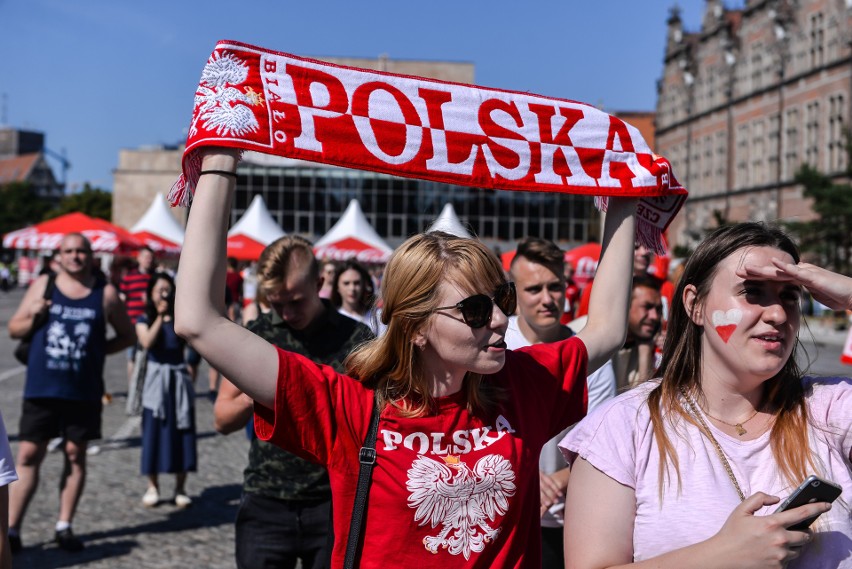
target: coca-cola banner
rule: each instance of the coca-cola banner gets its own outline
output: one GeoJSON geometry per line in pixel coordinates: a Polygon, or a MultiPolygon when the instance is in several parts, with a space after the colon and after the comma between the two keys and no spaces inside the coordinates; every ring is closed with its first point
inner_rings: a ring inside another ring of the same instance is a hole
{"type": "Polygon", "coordinates": [[[658,249],[659,237],[686,199],[686,191],[675,179],[669,161],[653,153],[636,128],[615,117],[580,102],[334,65],[231,41],[220,41],[206,63],[198,88],[183,161],[183,174],[170,193],[172,204],[188,203],[200,172],[200,159],[194,151],[203,146],[227,146],[336,165],[480,188],[574,193],[601,196],[641,196],[639,211],[640,233],[658,249]]]}

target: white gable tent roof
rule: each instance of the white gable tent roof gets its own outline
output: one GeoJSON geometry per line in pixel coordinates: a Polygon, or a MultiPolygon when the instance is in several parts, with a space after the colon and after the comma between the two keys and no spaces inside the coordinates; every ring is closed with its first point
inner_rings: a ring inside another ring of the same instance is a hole
{"type": "Polygon", "coordinates": [[[469,238],[473,237],[460,221],[451,203],[447,203],[436,220],[430,226],[426,232],[441,231],[460,237],[469,238]]]}
{"type": "Polygon", "coordinates": [[[264,245],[268,245],[277,239],[284,236],[285,233],[272,217],[262,197],[258,193],[253,199],[249,207],[244,213],[237,223],[229,230],[228,235],[230,237],[241,235],[247,236],[264,245]]]}
{"type": "Polygon", "coordinates": [[[156,235],[174,243],[179,244],[183,243],[185,230],[170,212],[165,198],[163,194],[157,194],[149,207],[143,215],[130,230],[131,233],[146,232],[156,235]]]}
{"type": "Polygon", "coordinates": [[[318,258],[329,258],[337,260],[345,260],[353,257],[362,262],[371,263],[379,263],[386,262],[393,250],[378,234],[370,224],[356,199],[352,199],[338,222],[321,238],[315,243],[315,253],[318,258]]]}

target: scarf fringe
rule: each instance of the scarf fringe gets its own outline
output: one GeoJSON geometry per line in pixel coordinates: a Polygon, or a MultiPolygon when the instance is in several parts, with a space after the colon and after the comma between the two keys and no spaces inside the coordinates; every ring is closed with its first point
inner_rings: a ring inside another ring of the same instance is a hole
{"type": "MultiPolygon", "coordinates": [[[[667,253],[663,238],[663,231],[653,224],[640,218],[637,218],[636,231],[636,242],[659,255],[666,255],[667,253]]],[[[609,196],[595,196],[594,201],[595,207],[600,211],[606,213],[608,210],[609,200],[609,196]]]]}
{"type": "Polygon", "coordinates": [[[201,171],[201,160],[198,151],[191,151],[184,156],[183,165],[183,173],[173,185],[168,194],[167,198],[172,207],[190,207],[201,171]]]}

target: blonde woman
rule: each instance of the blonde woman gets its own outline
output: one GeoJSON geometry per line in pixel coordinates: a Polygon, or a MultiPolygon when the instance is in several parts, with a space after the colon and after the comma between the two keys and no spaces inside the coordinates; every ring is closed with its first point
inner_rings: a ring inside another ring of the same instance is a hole
{"type": "Polygon", "coordinates": [[[534,567],[540,565],[538,456],[543,443],[585,414],[586,372],[603,364],[624,340],[634,236],[635,200],[611,200],[604,232],[604,251],[587,324],[579,336],[557,343],[508,352],[504,341],[508,315],[514,312],[516,296],[496,256],[480,242],[439,233],[414,236],[397,249],[386,268],[382,290],[384,335],[359,349],[347,360],[347,375],[277,348],[224,318],[219,292],[224,283],[226,230],[235,183],[236,153],[207,148],[184,242],[176,315],[177,330],[255,402],[256,435],[328,468],[332,491],[335,542],[331,566],[343,564],[359,468],[359,454],[375,404],[380,412],[375,464],[360,548],[360,567],[534,567]]]}

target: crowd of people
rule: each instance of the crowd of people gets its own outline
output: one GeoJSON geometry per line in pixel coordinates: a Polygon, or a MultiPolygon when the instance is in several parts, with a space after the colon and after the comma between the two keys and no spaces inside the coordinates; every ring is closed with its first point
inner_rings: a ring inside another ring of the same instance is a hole
{"type": "Polygon", "coordinates": [[[55,537],[58,547],[75,552],[85,547],[70,527],[85,483],[87,443],[100,437],[104,357],[128,349],[128,389],[138,389],[142,436],[140,500],[148,508],[163,503],[162,474],[174,475],[173,505],[190,507],[186,477],[197,469],[195,383],[199,357],[210,363],[216,431],[247,433],[251,440],[235,527],[236,567],[384,567],[390,550],[396,565],[479,567],[564,567],[593,569],[631,564],[652,567],[852,567],[852,522],[848,493],[852,487],[852,384],[849,379],[804,376],[795,359],[805,293],[834,310],[852,309],[852,279],[801,262],[795,243],[778,229],[759,223],[740,223],[711,233],[685,261],[672,263],[672,279],[659,279],[649,273],[651,252],[635,243],[635,199],[612,198],[602,231],[602,253],[593,284],[577,287],[562,249],[548,240],[532,237],[520,241],[508,268],[480,241],[437,231],[413,236],[396,249],[380,277],[358,263],[317,260],[308,241],[290,234],[267,246],[249,278],[226,255],[224,241],[238,158],[232,150],[206,150],[177,277],[156,268],[153,252],[140,250],[134,267],[113,283],[95,270],[91,248],[83,235],[67,234],[58,252],[55,278],[44,274],[31,285],[8,325],[13,339],[32,334],[16,458],[0,443],[0,511],[8,511],[8,539],[0,547],[0,568],[22,547],[22,525],[50,440],[60,436],[65,464],[55,537]],[[811,473],[840,484],[845,494],[832,505],[817,502],[779,513],[773,507],[811,473]],[[816,514],[822,514],[810,529],[787,529],[816,514]]]}

